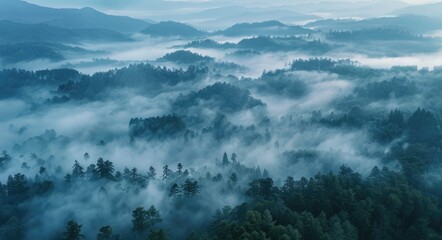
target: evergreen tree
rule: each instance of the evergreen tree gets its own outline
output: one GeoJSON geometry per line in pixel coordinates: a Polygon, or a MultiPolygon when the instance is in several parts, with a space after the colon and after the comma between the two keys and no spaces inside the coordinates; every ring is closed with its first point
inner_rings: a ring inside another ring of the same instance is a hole
{"type": "Polygon", "coordinates": [[[3,164],[5,164],[11,160],[11,158],[9,154],[8,155],[7,151],[4,150],[4,152],[3,150],[0,156],[0,167],[3,164]]]}
{"type": "Polygon", "coordinates": [[[166,240],[166,236],[165,232],[161,229],[157,230],[154,230],[150,231],[150,232],[148,236],[147,240],[166,240]]]}
{"type": "Polygon", "coordinates": [[[139,174],[137,168],[135,168],[135,167],[131,169],[128,174],[128,179],[129,183],[133,184],[137,184],[142,187],[144,187],[146,184],[145,180],[141,174],[139,174]]]}
{"type": "Polygon", "coordinates": [[[165,165],[163,168],[163,180],[165,180],[170,177],[171,174],[173,173],[172,170],[169,169],[168,165],[165,165]]]}
{"type": "Polygon", "coordinates": [[[170,188],[169,193],[169,197],[171,197],[175,198],[179,196],[180,192],[181,192],[180,189],[179,185],[176,183],[174,183],[170,188]]]}
{"type": "Polygon", "coordinates": [[[112,162],[108,160],[105,161],[101,158],[100,157],[97,161],[97,162],[96,166],[99,178],[105,178],[113,180],[114,178],[113,174],[114,170],[114,167],[112,162]]]}
{"type": "Polygon", "coordinates": [[[133,220],[132,219],[133,227],[133,231],[134,231],[141,234],[148,230],[152,230],[150,229],[157,223],[161,222],[162,220],[158,210],[153,206],[152,206],[147,210],[146,211],[143,207],[139,207],[134,210],[132,214],[133,220]]]}
{"type": "Polygon", "coordinates": [[[62,238],[65,240],[78,240],[85,237],[81,234],[81,231],[82,225],[80,225],[76,222],[72,220],[68,222],[66,226],[66,230],[63,234],[64,237],[62,238]]]}
{"type": "Polygon", "coordinates": [[[236,185],[238,181],[238,177],[236,173],[232,173],[229,178],[233,185],[236,185]]]}
{"type": "Polygon", "coordinates": [[[231,160],[233,164],[236,164],[237,162],[237,154],[236,153],[232,153],[231,156],[231,160]]]}
{"type": "Polygon", "coordinates": [[[98,234],[97,235],[97,240],[111,240],[112,238],[112,230],[111,226],[108,225],[106,226],[101,227],[98,234]]]}
{"type": "Polygon", "coordinates": [[[84,169],[79,163],[76,159],[73,166],[72,175],[73,177],[78,178],[83,178],[85,175],[84,169]]]}
{"type": "Polygon", "coordinates": [[[229,160],[226,152],[224,152],[222,160],[222,165],[225,166],[229,165],[230,163],[230,161],[229,160]]]}
{"type": "Polygon", "coordinates": [[[177,166],[177,171],[178,175],[181,175],[183,172],[182,173],[183,165],[180,163],[178,163],[177,166]]]}
{"type": "Polygon", "coordinates": [[[182,189],[183,195],[184,197],[189,198],[197,197],[199,193],[199,186],[197,181],[191,181],[190,179],[186,179],[183,185],[182,184],[182,189]]]}
{"type": "Polygon", "coordinates": [[[20,173],[18,173],[13,176],[9,175],[6,186],[8,194],[8,196],[13,197],[22,197],[26,195],[29,189],[28,184],[28,180],[27,182],[26,176],[20,173]]]}
{"type": "Polygon", "coordinates": [[[156,178],[156,171],[154,167],[152,166],[150,166],[149,169],[148,174],[148,178],[152,180],[156,178]]]}

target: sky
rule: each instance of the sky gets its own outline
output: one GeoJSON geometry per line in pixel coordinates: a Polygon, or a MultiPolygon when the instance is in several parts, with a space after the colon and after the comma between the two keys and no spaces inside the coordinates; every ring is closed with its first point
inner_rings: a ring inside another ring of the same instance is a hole
{"type": "MultiPolygon", "coordinates": [[[[322,0],[275,0],[271,1],[263,0],[245,0],[241,1],[227,0],[179,0],[175,1],[159,0],[123,0],[125,1],[117,0],[62,0],[64,1],[56,0],[27,0],[30,2],[41,5],[55,7],[74,7],[93,6],[98,8],[107,9],[126,8],[131,9],[135,9],[140,6],[158,6],[162,5],[166,2],[173,3],[180,2],[186,4],[194,3],[201,4],[226,4],[245,5],[252,7],[268,5],[269,1],[273,5],[295,5],[316,2],[314,3],[325,2],[366,2],[374,2],[376,1],[385,3],[390,2],[398,2],[395,0],[386,0],[382,1],[376,0],[330,0],[326,1],[322,0]]],[[[423,4],[437,2],[437,0],[401,0],[408,4],[423,4]]]]}
{"type": "MultiPolygon", "coordinates": [[[[435,2],[435,0],[336,0],[275,0],[271,1],[265,0],[243,0],[241,1],[233,0],[153,0],[69,0],[27,0],[29,2],[44,6],[60,8],[74,8],[91,7],[108,14],[128,16],[140,19],[160,21],[169,20],[178,21],[199,26],[208,30],[218,28],[223,26],[206,21],[207,15],[194,15],[197,13],[208,9],[232,6],[238,6],[255,9],[260,8],[266,11],[285,11],[287,16],[300,15],[312,15],[323,18],[366,18],[387,15],[391,15],[393,11],[405,7],[410,4],[422,4],[435,2]],[[286,11],[291,11],[293,14],[286,11]]],[[[220,23],[229,19],[229,10],[224,9],[213,16],[210,14],[211,19],[220,23]]],[[[243,21],[248,21],[245,19],[240,19],[241,14],[238,16],[230,16],[230,18],[234,18],[243,21]]],[[[277,17],[279,13],[274,12],[273,19],[281,20],[277,17]]],[[[290,20],[288,23],[297,24],[301,23],[290,20]]],[[[286,17],[285,16],[278,16],[282,19],[286,17]]]]}

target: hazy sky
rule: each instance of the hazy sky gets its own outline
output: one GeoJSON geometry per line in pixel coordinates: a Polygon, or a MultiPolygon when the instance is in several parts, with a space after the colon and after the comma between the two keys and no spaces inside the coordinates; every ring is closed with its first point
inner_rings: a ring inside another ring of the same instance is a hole
{"type": "MultiPolygon", "coordinates": [[[[107,8],[116,8],[120,7],[131,8],[139,6],[148,5],[154,5],[159,4],[162,2],[174,2],[167,0],[123,0],[125,1],[117,0],[62,0],[64,1],[56,0],[29,0],[28,2],[49,6],[60,7],[66,6],[67,7],[93,6],[107,8]]],[[[202,2],[209,3],[231,3],[237,4],[255,6],[271,2],[275,4],[294,5],[312,2],[318,3],[319,2],[323,2],[323,0],[275,0],[271,1],[257,0],[245,0],[241,1],[225,0],[177,0],[180,2],[187,3],[192,2],[201,4],[202,2]]],[[[411,4],[423,4],[427,3],[438,2],[437,0],[401,0],[404,2],[411,4]]],[[[377,0],[329,0],[326,2],[374,2],[377,0]]],[[[379,1],[377,2],[398,2],[395,0],[387,0],[379,1]]]]}
{"type": "MultiPolygon", "coordinates": [[[[142,19],[167,20],[172,20],[183,21],[179,16],[187,14],[191,17],[193,13],[207,9],[234,5],[238,6],[258,8],[273,7],[303,14],[313,15],[325,18],[332,17],[360,17],[364,18],[390,14],[395,10],[405,7],[409,4],[422,4],[436,2],[435,0],[352,0],[275,0],[270,1],[266,0],[181,0],[177,1],[163,0],[62,0],[27,0],[30,2],[41,5],[60,8],[67,7],[77,8],[86,7],[91,7],[109,14],[116,15],[125,15],[142,19]]],[[[223,12],[224,16],[229,12],[223,12]]]]}

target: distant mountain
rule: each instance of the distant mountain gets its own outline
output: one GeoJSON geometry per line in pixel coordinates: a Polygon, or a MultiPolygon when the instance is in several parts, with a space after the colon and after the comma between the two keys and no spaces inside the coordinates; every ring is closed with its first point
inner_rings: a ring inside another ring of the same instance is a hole
{"type": "Polygon", "coordinates": [[[305,25],[307,27],[325,31],[332,30],[358,30],[370,28],[394,28],[402,30],[411,32],[416,34],[420,34],[442,28],[442,21],[437,19],[431,18],[425,16],[409,15],[401,15],[394,17],[387,17],[371,18],[362,20],[346,19],[333,19],[321,20],[309,23],[305,25]]]}
{"type": "Polygon", "coordinates": [[[393,14],[410,14],[426,16],[431,17],[438,18],[442,19],[442,2],[438,2],[438,3],[427,4],[419,5],[415,5],[406,7],[393,11],[393,14]]]}
{"type": "Polygon", "coordinates": [[[5,65],[31,61],[39,59],[43,59],[48,60],[53,62],[60,61],[65,59],[64,55],[68,53],[70,54],[75,53],[84,54],[90,52],[84,49],[76,47],[71,47],[60,44],[52,43],[40,43],[29,42],[25,43],[14,43],[0,44],[0,63],[5,65]]]}
{"type": "Polygon", "coordinates": [[[123,34],[103,29],[68,29],[56,27],[45,24],[29,24],[15,23],[3,20],[4,21],[0,21],[0,43],[10,42],[8,43],[19,42],[48,42],[71,43],[82,41],[128,41],[131,39],[123,34]]]}
{"type": "Polygon", "coordinates": [[[284,22],[292,22],[321,19],[319,17],[296,12],[278,7],[270,7],[264,8],[236,6],[226,6],[224,7],[216,7],[185,15],[177,16],[173,18],[183,22],[191,22],[196,24],[199,26],[214,29],[226,28],[233,25],[233,24],[245,22],[256,22],[277,20],[284,22]]]}
{"type": "Polygon", "coordinates": [[[170,21],[165,21],[155,24],[153,24],[141,31],[144,34],[149,35],[155,37],[182,37],[186,38],[201,37],[209,34],[208,33],[197,29],[191,26],[182,23],[170,21]]]}
{"type": "Polygon", "coordinates": [[[312,30],[308,29],[298,26],[289,26],[275,20],[270,21],[251,23],[246,23],[236,24],[222,31],[220,31],[217,33],[226,36],[253,36],[262,35],[283,36],[290,35],[307,34],[313,32],[312,30]]]}
{"type": "Polygon", "coordinates": [[[1,0],[0,15],[0,20],[6,20],[14,22],[32,24],[42,23],[54,26],[69,28],[94,28],[105,29],[125,33],[137,32],[148,26],[150,24],[144,21],[124,16],[112,16],[97,11],[91,8],[73,9],[59,9],[44,7],[18,0],[1,0]]]}

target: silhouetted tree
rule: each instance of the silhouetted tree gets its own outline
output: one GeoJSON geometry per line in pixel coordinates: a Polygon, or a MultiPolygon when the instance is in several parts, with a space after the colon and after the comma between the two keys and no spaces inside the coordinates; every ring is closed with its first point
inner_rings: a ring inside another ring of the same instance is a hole
{"type": "Polygon", "coordinates": [[[73,166],[72,175],[74,177],[79,178],[83,178],[85,175],[84,169],[79,163],[76,159],[73,166]]]}
{"type": "Polygon", "coordinates": [[[153,206],[152,206],[147,210],[146,211],[143,207],[139,207],[134,210],[132,214],[133,220],[132,219],[133,226],[133,230],[138,233],[142,233],[146,231],[151,229],[155,224],[161,222],[161,217],[158,210],[153,206]]]}
{"type": "Polygon", "coordinates": [[[97,240],[111,240],[112,238],[112,230],[111,226],[108,225],[106,226],[101,227],[98,234],[97,235],[97,240]]]}
{"type": "Polygon", "coordinates": [[[230,163],[229,158],[228,160],[227,154],[228,153],[224,152],[222,160],[222,165],[225,166],[229,165],[230,163]]]}
{"type": "Polygon", "coordinates": [[[182,184],[182,189],[183,195],[184,197],[189,198],[197,197],[199,193],[199,186],[197,181],[191,181],[190,179],[186,179],[183,185],[182,184]]]}
{"type": "Polygon", "coordinates": [[[177,166],[177,171],[178,175],[181,175],[183,172],[182,173],[183,165],[180,163],[178,163],[177,166]]]}
{"type": "Polygon", "coordinates": [[[233,185],[236,185],[238,181],[238,177],[236,173],[232,173],[229,178],[233,185]]]}
{"type": "Polygon", "coordinates": [[[168,165],[165,165],[163,168],[163,174],[162,179],[165,180],[172,174],[172,170],[169,169],[168,165]]]}
{"type": "Polygon", "coordinates": [[[97,161],[97,162],[96,166],[99,177],[100,178],[114,179],[113,173],[114,171],[114,167],[112,162],[108,160],[105,161],[101,158],[100,157],[97,161]]]}
{"type": "Polygon", "coordinates": [[[174,183],[170,188],[169,193],[169,197],[173,197],[174,198],[178,197],[181,191],[179,185],[176,183],[174,183]]]}
{"type": "Polygon", "coordinates": [[[152,166],[150,166],[149,169],[148,174],[148,178],[151,179],[155,179],[156,175],[156,171],[154,167],[152,166]]]}
{"type": "Polygon", "coordinates": [[[81,234],[81,231],[82,225],[80,225],[76,222],[72,220],[66,224],[66,230],[63,234],[64,237],[62,238],[65,240],[78,240],[85,237],[81,234]]]}

